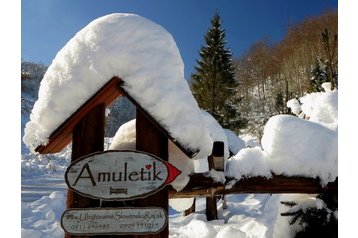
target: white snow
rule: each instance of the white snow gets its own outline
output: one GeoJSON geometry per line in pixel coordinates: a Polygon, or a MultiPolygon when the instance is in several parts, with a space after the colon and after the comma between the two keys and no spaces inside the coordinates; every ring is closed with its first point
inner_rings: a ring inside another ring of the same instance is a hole
{"type": "Polygon", "coordinates": [[[33,202],[28,203],[22,202],[21,205],[22,208],[21,213],[21,219],[22,223],[21,228],[21,236],[28,238],[36,238],[41,237],[45,238],[60,237],[64,237],[64,232],[60,225],[60,219],[63,212],[65,208],[65,202],[66,196],[64,192],[57,191],[52,193],[48,196],[44,196],[40,199],[33,202]]]}
{"type": "Polygon", "coordinates": [[[173,199],[169,199],[169,205],[174,209],[179,212],[182,212],[190,208],[192,205],[194,201],[194,198],[175,198],[173,199]]]}
{"type": "Polygon", "coordinates": [[[227,167],[227,174],[238,179],[244,176],[248,177],[253,176],[263,176],[270,177],[272,172],[276,174],[282,174],[290,176],[298,175],[310,177],[320,177],[322,185],[333,182],[338,175],[338,137],[336,132],[316,123],[304,120],[293,116],[285,115],[277,115],[270,118],[265,127],[262,142],[262,151],[260,147],[242,149],[239,153],[229,160],[227,167]]]}
{"type": "Polygon", "coordinates": [[[184,217],[179,214],[170,215],[169,223],[170,237],[175,238],[179,237],[183,238],[200,237],[216,238],[221,237],[237,237],[250,238],[248,237],[262,238],[291,237],[294,232],[288,224],[288,217],[280,217],[280,212],[284,212],[288,209],[283,206],[283,211],[279,211],[280,201],[286,201],[286,195],[248,194],[250,195],[226,195],[228,209],[222,209],[222,199],[218,203],[218,220],[207,221],[205,214],[205,198],[200,198],[196,200],[196,212],[184,217]]]}
{"type": "MultiPolygon", "coordinates": [[[[224,157],[226,160],[229,156],[228,141],[225,131],[222,127],[211,114],[203,110],[201,111],[204,119],[205,127],[209,131],[212,141],[222,141],[224,144],[224,157]]],[[[210,152],[207,156],[211,154],[211,150],[210,152]]],[[[210,149],[212,150],[212,145],[210,149]]]]}
{"type": "Polygon", "coordinates": [[[226,180],[225,175],[225,173],[221,171],[217,171],[213,169],[212,169],[208,172],[207,176],[211,177],[212,178],[214,182],[218,182],[224,184],[226,180]]]}
{"type": "Polygon", "coordinates": [[[287,102],[287,107],[290,108],[291,108],[292,113],[294,113],[296,115],[301,117],[300,114],[302,110],[300,102],[295,98],[292,99],[287,102]]]}
{"type": "Polygon", "coordinates": [[[307,94],[299,99],[301,100],[293,99],[287,102],[287,106],[291,108],[292,112],[302,118],[304,118],[310,121],[319,123],[320,124],[336,131],[338,131],[338,90],[330,91],[330,83],[323,83],[326,92],[319,92],[307,94]],[[328,88],[326,86],[329,84],[328,88]],[[301,103],[300,105],[299,100],[301,103]]]}
{"type": "MultiPolygon", "coordinates": [[[[226,165],[226,160],[229,156],[228,138],[226,134],[224,129],[221,126],[211,114],[203,110],[201,110],[204,120],[205,126],[209,132],[212,140],[212,144],[215,141],[220,141],[224,142],[224,153],[225,163],[226,165]]],[[[193,161],[194,165],[194,171],[197,173],[205,172],[209,171],[208,163],[207,158],[211,153],[212,149],[212,145],[211,143],[210,152],[210,153],[205,156],[201,157],[201,159],[193,161]]]]}
{"type": "Polygon", "coordinates": [[[238,154],[233,157],[229,159],[226,169],[227,169],[226,174],[227,176],[237,178],[235,179],[240,179],[244,177],[264,176],[270,178],[272,174],[271,173],[270,168],[268,164],[268,160],[265,158],[267,157],[260,147],[256,147],[252,148],[248,148],[240,150],[238,154]]]}
{"type": "Polygon", "coordinates": [[[235,133],[228,129],[224,129],[224,131],[226,135],[228,142],[228,148],[233,154],[237,154],[240,150],[246,147],[245,142],[245,141],[235,134],[235,133]]]}
{"type": "Polygon", "coordinates": [[[109,150],[135,150],[136,146],[136,119],[129,121],[120,126],[115,135],[109,148],[109,150]]]}
{"type": "Polygon", "coordinates": [[[193,151],[199,150],[198,158],[204,157],[211,152],[211,139],[209,133],[204,126],[202,115],[184,77],[184,66],[179,51],[173,38],[164,28],[138,15],[130,14],[116,13],[97,18],[77,33],[57,54],[42,80],[39,92],[39,97],[35,104],[25,129],[24,141],[33,153],[37,146],[47,144],[50,134],[69,117],[87,100],[107,82],[114,76],[119,76],[124,82],[124,87],[132,97],[146,109],[171,135],[175,139],[186,148],[193,151]]]}

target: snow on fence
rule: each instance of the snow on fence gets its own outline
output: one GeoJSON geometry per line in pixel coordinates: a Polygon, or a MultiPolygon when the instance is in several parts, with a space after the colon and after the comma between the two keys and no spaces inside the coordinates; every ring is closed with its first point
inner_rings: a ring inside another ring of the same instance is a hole
{"type": "MultiPolygon", "coordinates": [[[[270,177],[259,176],[243,178],[238,180],[233,177],[227,177],[223,178],[224,174],[223,169],[216,170],[213,161],[214,158],[218,159],[218,149],[219,149],[219,154],[223,154],[223,148],[220,150],[214,143],[213,150],[213,154],[208,157],[209,168],[210,172],[201,173],[197,173],[189,175],[190,179],[186,186],[180,192],[173,189],[169,189],[169,198],[187,198],[206,197],[206,212],[207,220],[212,220],[217,219],[217,199],[221,196],[224,200],[224,205],[225,203],[225,195],[232,194],[255,193],[265,193],[269,194],[280,193],[303,193],[312,194],[325,192],[334,193],[334,194],[338,193],[338,176],[333,183],[332,181],[322,186],[322,180],[318,178],[314,178],[299,176],[293,176],[277,175],[272,172],[270,177]]],[[[185,216],[195,212],[195,200],[193,205],[183,213],[185,216]]],[[[222,161],[225,161],[222,156],[222,161]]],[[[225,210],[225,205],[223,207],[225,210]]]]}

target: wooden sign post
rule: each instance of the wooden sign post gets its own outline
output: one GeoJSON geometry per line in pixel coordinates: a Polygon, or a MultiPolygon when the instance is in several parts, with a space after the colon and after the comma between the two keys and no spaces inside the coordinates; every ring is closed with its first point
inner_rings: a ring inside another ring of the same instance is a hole
{"type": "MultiPolygon", "coordinates": [[[[151,118],[148,118],[147,114],[143,113],[143,111],[137,109],[136,122],[136,149],[142,151],[148,152],[159,157],[164,161],[168,161],[168,138],[151,122],[151,118]]],[[[168,188],[166,187],[158,192],[144,199],[140,199],[136,200],[136,205],[140,207],[145,207],[149,206],[160,207],[164,209],[168,214],[168,200],[169,202],[168,188]]],[[[165,238],[169,237],[169,230],[167,224],[164,229],[160,233],[149,235],[139,236],[141,237],[150,238],[148,237],[157,238],[165,238]]]]}
{"type": "MultiPolygon", "coordinates": [[[[73,132],[72,141],[72,154],[71,161],[74,162],[79,158],[86,155],[94,152],[103,151],[104,147],[104,138],[105,116],[105,104],[99,104],[82,119],[75,127],[73,132]]],[[[97,207],[100,205],[98,199],[92,199],[78,194],[72,190],[68,190],[67,201],[67,208],[82,208],[97,207]]],[[[79,237],[67,233],[65,236],[66,238],[79,237]]],[[[84,238],[88,236],[80,236],[84,238]]]]}
{"type": "MultiPolygon", "coordinates": [[[[55,153],[59,152],[63,149],[72,141],[72,154],[71,163],[74,165],[85,157],[96,152],[102,152],[104,148],[105,108],[108,106],[119,96],[125,96],[137,107],[136,134],[136,150],[146,152],[154,155],[158,157],[167,165],[168,157],[168,140],[170,140],[185,154],[192,159],[198,152],[197,148],[193,150],[185,148],[132,97],[122,88],[123,82],[119,77],[114,77],[100,89],[68,118],[51,134],[48,144],[38,146],[35,150],[41,154],[55,153]]],[[[120,194],[124,194],[125,190],[119,187],[110,187],[105,189],[110,196],[117,197],[112,200],[107,197],[103,197],[97,196],[98,190],[94,191],[93,196],[86,192],[88,188],[81,188],[81,190],[76,190],[76,186],[84,181],[93,183],[93,180],[101,178],[101,182],[108,179],[108,173],[97,174],[97,178],[92,177],[89,173],[91,163],[83,164],[78,163],[80,168],[77,182],[68,180],[70,189],[68,192],[67,203],[68,212],[64,212],[70,216],[64,216],[63,225],[69,231],[65,235],[66,238],[78,237],[103,237],[119,237],[117,234],[121,234],[120,237],[160,237],[167,238],[169,234],[167,221],[163,223],[163,229],[151,230],[152,234],[137,232],[124,232],[113,229],[105,234],[94,231],[89,232],[85,231],[78,233],[70,229],[76,229],[71,224],[70,217],[75,217],[81,214],[89,214],[93,212],[97,212],[105,216],[112,214],[107,210],[98,210],[101,209],[114,209],[114,211],[130,206],[133,211],[125,210],[127,212],[140,211],[137,209],[152,209],[149,213],[157,213],[162,210],[166,215],[168,211],[168,188],[166,187],[156,191],[156,185],[151,189],[157,192],[153,194],[147,193],[148,197],[143,198],[131,195],[117,199],[120,194]]],[[[146,171],[157,174],[156,178],[161,176],[149,167],[155,165],[144,162],[143,166],[143,171],[139,171],[139,176],[143,176],[143,180],[146,171]]],[[[94,226],[98,231],[114,223],[109,220],[103,220],[106,226],[97,227],[96,225],[87,223],[85,225],[94,226]]],[[[135,181],[138,176],[134,170],[130,178],[135,181]]],[[[102,162],[108,165],[110,162],[102,162]]]]}
{"type": "MultiPolygon", "coordinates": [[[[225,162],[224,161],[224,143],[220,141],[215,141],[213,145],[213,148],[212,153],[208,158],[209,172],[212,168],[218,171],[224,171],[225,162]]],[[[216,219],[218,219],[217,214],[217,198],[219,198],[215,196],[213,197],[207,197],[206,200],[206,213],[207,219],[208,221],[216,219]]]]}

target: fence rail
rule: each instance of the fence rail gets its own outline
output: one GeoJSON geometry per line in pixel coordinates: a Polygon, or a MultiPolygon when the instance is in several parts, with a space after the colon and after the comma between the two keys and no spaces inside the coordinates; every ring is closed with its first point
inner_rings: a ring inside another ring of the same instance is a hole
{"type": "Polygon", "coordinates": [[[190,181],[183,190],[179,191],[172,189],[169,190],[169,198],[178,198],[201,197],[212,197],[218,195],[249,193],[266,193],[270,194],[277,193],[304,193],[311,194],[320,193],[326,191],[338,191],[338,178],[333,182],[328,183],[326,186],[322,186],[319,179],[295,176],[290,177],[282,175],[277,175],[273,174],[271,178],[261,177],[244,178],[237,181],[233,178],[226,177],[226,182],[223,184],[216,182],[206,173],[198,173],[190,175],[190,181]]]}

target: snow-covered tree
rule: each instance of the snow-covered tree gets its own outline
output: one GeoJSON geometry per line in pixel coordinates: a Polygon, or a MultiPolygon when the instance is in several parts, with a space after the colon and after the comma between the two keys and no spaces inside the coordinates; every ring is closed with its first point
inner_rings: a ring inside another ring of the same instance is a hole
{"type": "Polygon", "coordinates": [[[211,20],[211,26],[205,36],[205,46],[202,46],[199,53],[200,57],[195,68],[195,72],[191,76],[191,87],[193,94],[201,108],[207,111],[224,127],[236,131],[244,126],[246,122],[242,117],[237,108],[240,99],[237,95],[238,82],[235,79],[234,66],[232,60],[232,55],[229,49],[225,47],[225,31],[221,26],[221,19],[218,13],[216,13],[211,20]]]}
{"type": "Polygon", "coordinates": [[[338,88],[338,72],[337,74],[338,68],[337,70],[338,62],[338,34],[333,34],[333,40],[330,36],[328,29],[326,28],[322,34],[322,41],[326,60],[325,61],[326,68],[328,79],[331,83],[331,90],[335,89],[333,88],[338,88]]]}
{"type": "Polygon", "coordinates": [[[38,91],[40,84],[41,81],[47,69],[47,66],[40,64],[30,62],[22,61],[21,64],[21,88],[22,92],[26,93],[32,97],[33,99],[37,99],[38,95],[38,91]]]}
{"type": "Polygon", "coordinates": [[[106,121],[105,136],[109,137],[113,137],[120,126],[129,121],[135,118],[136,109],[134,105],[132,105],[128,99],[124,97],[120,97],[115,101],[109,109],[110,111],[106,119],[106,121]]]}
{"type": "Polygon", "coordinates": [[[317,58],[314,66],[312,69],[311,74],[312,72],[312,79],[311,77],[309,92],[320,92],[324,91],[323,87],[322,86],[323,83],[328,81],[327,73],[325,70],[324,64],[323,64],[319,58],[317,58]]]}

